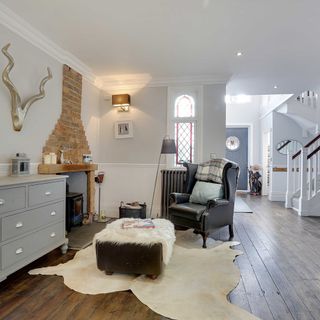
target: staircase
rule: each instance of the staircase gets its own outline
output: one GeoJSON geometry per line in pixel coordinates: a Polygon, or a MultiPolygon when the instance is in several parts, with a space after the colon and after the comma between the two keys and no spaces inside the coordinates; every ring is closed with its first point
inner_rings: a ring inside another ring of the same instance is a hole
{"type": "Polygon", "coordinates": [[[284,141],[278,147],[278,151],[284,149],[287,156],[287,186],[285,206],[296,210],[300,216],[320,216],[320,136],[319,132],[320,114],[320,107],[318,101],[318,95],[312,91],[306,91],[298,96],[293,96],[277,108],[277,111],[284,114],[296,122],[303,130],[303,137],[306,138],[310,137],[310,141],[301,148],[296,144],[289,140],[284,141]]]}
{"type": "Polygon", "coordinates": [[[319,128],[320,112],[318,106],[318,96],[315,92],[311,91],[306,91],[298,96],[293,96],[279,106],[276,111],[280,113],[284,114],[296,122],[304,131],[304,137],[307,137],[309,135],[314,135],[319,132],[319,128]]]}
{"type": "Polygon", "coordinates": [[[294,154],[289,151],[287,155],[287,184],[286,201],[285,205],[287,208],[291,208],[297,211],[300,216],[320,216],[320,134],[318,134],[300,150],[294,154]]]}

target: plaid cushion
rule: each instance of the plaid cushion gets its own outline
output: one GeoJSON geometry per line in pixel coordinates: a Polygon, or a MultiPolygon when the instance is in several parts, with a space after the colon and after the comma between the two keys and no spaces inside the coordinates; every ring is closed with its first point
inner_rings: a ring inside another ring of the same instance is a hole
{"type": "Polygon", "coordinates": [[[213,159],[209,161],[202,164],[199,164],[198,167],[197,172],[195,176],[196,179],[202,181],[211,181],[213,182],[222,184],[222,178],[223,170],[225,166],[229,161],[225,159],[213,159]]]}

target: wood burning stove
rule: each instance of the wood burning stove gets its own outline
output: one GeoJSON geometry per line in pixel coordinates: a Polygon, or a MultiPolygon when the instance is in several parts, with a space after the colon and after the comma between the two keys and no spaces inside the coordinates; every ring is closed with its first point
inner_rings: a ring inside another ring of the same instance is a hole
{"type": "Polygon", "coordinates": [[[66,229],[69,233],[71,231],[71,227],[79,225],[82,225],[83,217],[83,194],[81,193],[67,192],[66,197],[66,229]]]}

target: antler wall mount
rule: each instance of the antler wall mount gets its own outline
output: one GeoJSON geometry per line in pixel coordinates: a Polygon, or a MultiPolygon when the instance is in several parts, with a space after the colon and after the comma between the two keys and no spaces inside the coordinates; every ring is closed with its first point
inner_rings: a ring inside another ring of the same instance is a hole
{"type": "Polygon", "coordinates": [[[14,66],[14,60],[12,56],[8,53],[8,49],[10,46],[10,42],[2,48],[2,52],[7,58],[9,62],[5,68],[2,74],[2,79],[5,85],[8,89],[10,93],[11,99],[11,111],[13,126],[15,131],[21,131],[27,113],[31,105],[35,102],[45,97],[45,92],[44,87],[47,81],[51,79],[52,75],[51,71],[49,67],[47,67],[48,75],[41,80],[39,88],[39,93],[30,97],[25,101],[21,101],[20,95],[19,95],[18,91],[10,79],[9,74],[11,70],[14,66]]]}

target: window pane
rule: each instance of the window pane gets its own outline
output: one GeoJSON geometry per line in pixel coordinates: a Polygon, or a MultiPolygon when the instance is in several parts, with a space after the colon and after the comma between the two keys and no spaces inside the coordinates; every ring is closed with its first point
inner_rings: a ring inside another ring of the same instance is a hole
{"type": "Polygon", "coordinates": [[[194,160],[194,123],[192,122],[190,123],[175,123],[175,138],[177,149],[176,160],[176,164],[180,164],[184,162],[185,161],[189,162],[193,162],[194,160]]]}
{"type": "Polygon", "coordinates": [[[175,102],[175,117],[179,117],[177,118],[184,117],[194,117],[195,115],[194,101],[192,97],[187,95],[183,95],[179,97],[178,97],[175,102]]]}

